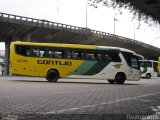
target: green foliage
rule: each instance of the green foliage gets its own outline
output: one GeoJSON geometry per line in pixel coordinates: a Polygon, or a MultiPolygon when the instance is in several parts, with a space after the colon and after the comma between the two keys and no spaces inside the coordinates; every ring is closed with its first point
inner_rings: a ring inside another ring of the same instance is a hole
{"type": "Polygon", "coordinates": [[[152,22],[153,20],[154,24],[160,24],[160,20],[156,19],[155,17],[148,14],[141,10],[131,3],[130,2],[129,0],[88,0],[88,5],[92,6],[96,8],[97,8],[99,4],[101,4],[108,7],[113,7],[113,9],[117,9],[121,10],[123,8],[129,10],[129,12],[133,14],[133,16],[132,20],[136,19],[137,20],[139,21],[139,26],[142,20],[143,21],[149,25],[150,26],[152,26],[151,20],[152,22]]]}

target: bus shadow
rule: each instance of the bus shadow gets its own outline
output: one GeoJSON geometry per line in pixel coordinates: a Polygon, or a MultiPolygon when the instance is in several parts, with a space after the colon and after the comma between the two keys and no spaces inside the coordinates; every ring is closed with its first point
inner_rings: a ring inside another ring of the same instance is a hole
{"type": "Polygon", "coordinates": [[[14,80],[13,81],[18,82],[22,82],[26,83],[24,82],[29,83],[45,83],[49,84],[47,83],[52,84],[64,84],[62,83],[69,84],[93,84],[97,85],[95,84],[100,85],[110,85],[114,86],[112,85],[119,86],[137,86],[141,84],[130,83],[118,84],[111,84],[107,82],[94,82],[90,81],[92,82],[84,81],[80,82],[78,81],[72,82],[74,81],[64,81],[50,82],[43,80],[45,81],[35,80],[14,80]]]}
{"type": "Polygon", "coordinates": [[[80,84],[98,84],[109,85],[122,86],[136,86],[140,84],[131,83],[117,84],[111,84],[107,82],[100,83],[98,82],[69,82],[67,81],[63,82],[65,81],[61,81],[56,83],[67,83],[80,84]]]}
{"type": "Polygon", "coordinates": [[[11,81],[20,82],[24,82],[31,83],[29,82],[34,83],[49,83],[47,81],[43,81],[35,80],[13,80],[11,81]]]}
{"type": "Polygon", "coordinates": [[[68,81],[64,81],[50,82],[46,81],[32,80],[14,80],[13,81],[18,82],[22,82],[26,83],[24,82],[29,83],[41,83],[54,84],[63,84],[61,83],[70,84],[110,84],[108,83],[107,83],[103,82],[105,83],[93,82],[76,82],[68,81]]]}

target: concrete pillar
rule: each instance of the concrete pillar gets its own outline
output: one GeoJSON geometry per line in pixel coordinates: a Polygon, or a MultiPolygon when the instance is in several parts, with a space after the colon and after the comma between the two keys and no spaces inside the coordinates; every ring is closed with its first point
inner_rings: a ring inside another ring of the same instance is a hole
{"type": "Polygon", "coordinates": [[[23,41],[30,42],[31,38],[31,33],[30,32],[28,33],[24,36],[23,37],[23,41]]]}
{"type": "Polygon", "coordinates": [[[31,38],[31,33],[29,32],[27,36],[27,42],[30,42],[31,38]]]}
{"type": "Polygon", "coordinates": [[[6,41],[5,44],[5,57],[4,62],[5,62],[4,75],[9,75],[9,71],[10,57],[10,47],[11,41],[6,41]]]}

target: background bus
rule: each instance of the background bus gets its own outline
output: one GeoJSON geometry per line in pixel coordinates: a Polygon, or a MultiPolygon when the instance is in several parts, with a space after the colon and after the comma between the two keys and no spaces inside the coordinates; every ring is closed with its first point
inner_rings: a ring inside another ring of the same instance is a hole
{"type": "Polygon", "coordinates": [[[33,76],[38,76],[45,77],[50,82],[56,82],[60,78],[80,78],[103,79],[107,79],[111,83],[123,84],[127,80],[140,80],[140,67],[137,56],[133,51],[121,48],[115,47],[100,46],[90,45],[66,44],[46,43],[41,43],[21,42],[13,42],[11,45],[11,52],[10,56],[11,62],[10,73],[13,74],[33,76]]]}
{"type": "Polygon", "coordinates": [[[141,68],[140,66],[141,70],[141,77],[143,78],[150,79],[152,77],[157,77],[158,71],[158,62],[153,60],[146,60],[143,62],[144,61],[140,61],[141,63],[141,68]]]}

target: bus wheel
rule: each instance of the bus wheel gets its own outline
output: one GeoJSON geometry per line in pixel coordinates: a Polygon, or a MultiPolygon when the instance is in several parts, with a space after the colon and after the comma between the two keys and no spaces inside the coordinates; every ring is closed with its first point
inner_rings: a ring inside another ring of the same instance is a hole
{"type": "Polygon", "coordinates": [[[115,80],[109,80],[107,81],[111,84],[114,84],[115,82],[115,80]]]}
{"type": "Polygon", "coordinates": [[[146,75],[146,79],[150,79],[151,78],[151,74],[147,73],[146,75]]]}
{"type": "Polygon", "coordinates": [[[126,79],[126,77],[124,73],[118,73],[117,75],[116,73],[115,80],[116,84],[124,84],[124,83],[126,79]]]}
{"type": "Polygon", "coordinates": [[[59,74],[57,70],[49,70],[46,76],[46,78],[48,81],[49,82],[57,82],[58,78],[59,78],[59,74]]]}

